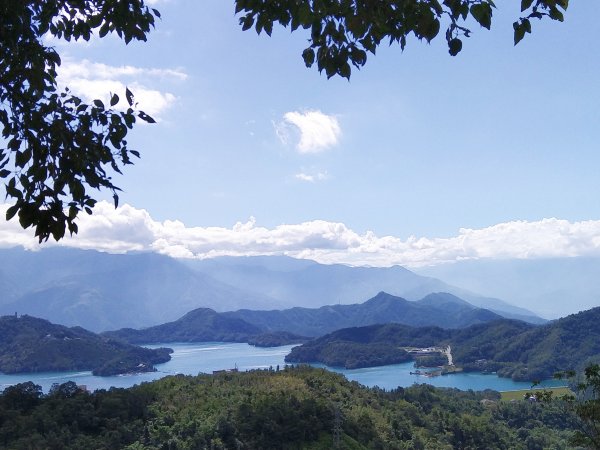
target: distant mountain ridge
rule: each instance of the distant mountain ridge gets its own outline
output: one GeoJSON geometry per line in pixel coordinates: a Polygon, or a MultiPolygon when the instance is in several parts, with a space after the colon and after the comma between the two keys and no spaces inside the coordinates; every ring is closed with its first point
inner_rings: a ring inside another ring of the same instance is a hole
{"type": "Polygon", "coordinates": [[[337,303],[346,304],[354,304],[375,296],[378,292],[383,291],[410,301],[418,300],[433,292],[446,292],[457,296],[478,307],[488,309],[505,317],[518,319],[534,323],[544,323],[545,321],[526,309],[515,306],[497,298],[484,297],[464,289],[447,284],[438,279],[419,275],[401,266],[383,267],[353,267],[341,264],[323,265],[311,260],[300,260],[284,256],[224,257],[202,260],[188,260],[183,263],[193,268],[224,282],[242,289],[249,289],[258,294],[285,301],[289,306],[316,307],[337,303]]]}
{"type": "Polygon", "coordinates": [[[306,336],[319,336],[337,329],[355,326],[362,326],[381,323],[401,323],[416,326],[438,325],[447,328],[459,328],[479,323],[500,319],[500,315],[487,310],[475,307],[451,294],[443,293],[430,294],[419,301],[410,301],[381,291],[374,297],[363,303],[348,305],[329,305],[318,308],[302,308],[298,307],[284,310],[264,311],[243,310],[223,313],[226,317],[242,319],[269,331],[287,331],[306,336]]]}
{"type": "Polygon", "coordinates": [[[176,321],[140,330],[124,329],[103,333],[107,336],[118,338],[134,343],[219,341],[248,342],[264,342],[266,338],[259,335],[278,333],[283,343],[300,342],[302,336],[315,337],[341,328],[393,322],[417,326],[434,325],[450,328],[466,326],[501,319],[499,315],[483,309],[476,308],[451,294],[441,293],[432,294],[419,301],[412,302],[382,292],[362,304],[348,305],[331,305],[318,308],[294,308],[286,310],[264,311],[241,310],[233,312],[218,313],[210,309],[202,308],[190,312],[176,321]],[[285,342],[281,333],[291,333],[292,337],[285,342]]]}
{"type": "Polygon", "coordinates": [[[557,257],[555,258],[508,259],[490,259],[468,260],[417,269],[417,273],[441,279],[445,281],[485,295],[508,299],[514,303],[533,310],[545,317],[556,318],[582,310],[586,310],[600,305],[600,257],[557,257]]]}
{"type": "Polygon", "coordinates": [[[473,304],[494,303],[494,312],[535,322],[540,320],[526,311],[493,299],[487,299],[465,292],[466,297],[457,293],[463,291],[434,279],[419,276],[402,267],[374,268],[319,264],[313,261],[281,257],[220,258],[203,261],[184,261],[153,253],[109,254],[95,251],[64,248],[50,248],[35,252],[15,248],[0,250],[0,314],[29,314],[70,326],[80,326],[95,331],[123,328],[144,328],[176,320],[196,308],[209,308],[219,312],[243,309],[262,310],[288,309],[294,307],[313,308],[337,303],[352,304],[374,296],[381,290],[411,300],[418,300],[433,292],[450,292],[473,304]]]}
{"type": "Polygon", "coordinates": [[[53,248],[34,253],[13,249],[0,251],[0,276],[13,287],[11,294],[0,298],[0,314],[29,314],[70,326],[80,326],[95,331],[127,327],[145,327],[173,320],[196,308],[209,305],[221,311],[238,309],[249,304],[264,308],[271,308],[281,306],[278,302],[222,283],[207,275],[192,270],[177,260],[153,253],[127,254],[123,255],[58,248],[53,248]]]}

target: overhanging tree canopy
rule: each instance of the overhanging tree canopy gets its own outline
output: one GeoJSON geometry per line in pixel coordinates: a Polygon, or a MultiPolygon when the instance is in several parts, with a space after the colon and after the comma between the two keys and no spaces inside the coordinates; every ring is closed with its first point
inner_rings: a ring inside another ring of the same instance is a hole
{"type": "Polygon", "coordinates": [[[133,95],[128,89],[125,93],[129,108],[123,111],[113,109],[120,99],[114,93],[108,106],[98,99],[88,105],[68,90],[59,92],[56,80],[60,57],[54,48],[45,44],[44,38],[48,36],[69,41],[80,39],[89,40],[95,31],[101,37],[114,32],[127,43],[133,40],[145,40],[160,13],[145,6],[142,0],[0,0],[0,123],[2,127],[2,139],[0,143],[0,178],[5,180],[6,193],[15,203],[7,212],[8,221],[16,215],[24,229],[32,225],[40,241],[53,237],[57,240],[63,237],[66,230],[77,233],[76,216],[82,209],[89,213],[96,202],[90,194],[90,189],[109,189],[118,204],[118,188],[111,180],[110,171],[122,172],[120,167],[131,163],[131,156],[139,156],[138,152],[129,148],[125,137],[138,118],[153,123],[152,118],[141,111],[135,111],[133,95]]]}
{"type": "MultiPolygon", "coordinates": [[[[316,62],[319,71],[324,71],[329,78],[335,75],[350,78],[352,66],[359,68],[366,63],[368,53],[375,54],[377,48],[382,42],[397,43],[403,50],[411,33],[419,40],[430,41],[438,36],[442,28],[446,26],[445,37],[451,55],[456,56],[462,49],[462,38],[470,36],[469,22],[476,22],[487,30],[491,27],[493,11],[496,7],[494,0],[236,0],[236,12],[241,14],[240,23],[244,31],[254,27],[259,34],[264,31],[270,36],[276,23],[294,30],[301,28],[310,30],[309,45],[302,54],[305,63],[309,68],[316,62]]],[[[513,23],[515,46],[531,29],[531,19],[541,19],[546,17],[563,22],[563,12],[568,8],[568,0],[521,0],[522,16],[513,23]]]]}
{"type": "MultiPolygon", "coordinates": [[[[59,92],[56,81],[60,57],[54,48],[45,44],[45,36],[66,40],[89,39],[95,32],[101,37],[114,32],[127,43],[133,40],[145,40],[160,13],[140,0],[0,0],[0,123],[3,129],[0,144],[0,178],[5,181],[6,195],[15,203],[7,212],[7,220],[17,216],[23,228],[33,226],[40,241],[53,237],[58,240],[68,231],[77,232],[76,217],[81,210],[91,213],[96,200],[91,196],[92,189],[107,189],[112,192],[117,206],[119,188],[111,181],[111,172],[121,172],[121,167],[131,163],[131,156],[138,157],[140,153],[129,148],[125,137],[138,118],[153,123],[152,117],[134,109],[133,94],[127,90],[125,94],[129,107],[126,111],[114,110],[120,98],[114,93],[108,106],[98,100],[87,104],[67,90],[59,92]]],[[[329,77],[336,75],[350,78],[351,66],[362,67],[382,42],[398,43],[403,49],[410,35],[430,41],[444,28],[450,54],[457,55],[462,47],[462,38],[470,36],[469,22],[490,29],[495,3],[491,0],[234,0],[243,30],[252,28],[270,35],[275,24],[310,30],[309,45],[302,54],[307,67],[314,64],[329,77]]],[[[549,18],[561,21],[569,0],[521,0],[522,16],[513,23],[515,45],[531,30],[531,19],[549,18]]]]}

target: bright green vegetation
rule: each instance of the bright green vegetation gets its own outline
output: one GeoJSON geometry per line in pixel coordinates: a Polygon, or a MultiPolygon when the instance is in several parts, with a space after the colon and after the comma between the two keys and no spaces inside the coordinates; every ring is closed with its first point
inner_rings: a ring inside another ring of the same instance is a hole
{"type": "Polygon", "coordinates": [[[419,356],[415,358],[416,367],[422,368],[429,367],[437,367],[447,365],[448,360],[445,354],[438,353],[433,355],[423,356],[419,356]]]}
{"type": "Polygon", "coordinates": [[[10,373],[83,370],[92,370],[94,374],[103,376],[125,373],[154,371],[154,364],[166,362],[170,359],[170,349],[161,348],[156,350],[144,348],[100,336],[78,327],[70,328],[53,324],[45,320],[27,316],[16,317],[3,315],[0,319],[0,372],[10,373]]]}
{"type": "Polygon", "coordinates": [[[574,395],[570,388],[566,387],[559,387],[555,388],[540,388],[520,390],[510,391],[501,392],[501,400],[505,401],[518,400],[524,400],[527,393],[534,394],[537,392],[552,392],[553,397],[560,397],[566,395],[574,396],[574,395]]]}
{"type": "Polygon", "coordinates": [[[413,358],[401,347],[430,347],[447,340],[451,332],[437,327],[414,328],[409,326],[397,324],[388,324],[342,329],[294,348],[286,358],[287,362],[320,362],[332,366],[351,368],[362,367],[368,367],[408,361],[413,358]],[[357,366],[356,361],[360,361],[357,366]]]}
{"type": "Polygon", "coordinates": [[[78,391],[73,383],[62,384],[45,397],[31,382],[6,389],[0,400],[0,447],[15,449],[37,448],[58,449],[193,449],[334,449],[334,429],[339,430],[339,448],[350,449],[524,449],[567,449],[574,433],[575,419],[556,401],[543,405],[526,402],[511,403],[499,402],[500,394],[493,391],[475,393],[420,385],[388,392],[366,388],[339,375],[320,369],[301,367],[279,371],[260,371],[211,375],[169,377],[129,389],[113,389],[92,394],[78,391]]]}
{"type": "MultiPolygon", "coordinates": [[[[367,354],[368,346],[379,345],[385,347],[380,351],[391,353],[398,347],[422,347],[451,345],[454,364],[468,371],[496,372],[501,376],[522,380],[534,381],[551,378],[556,372],[573,369],[579,371],[600,357],[600,307],[569,316],[546,325],[536,326],[515,320],[500,320],[456,330],[443,329],[436,327],[415,328],[397,324],[389,324],[339,330],[295,348],[285,359],[290,362],[322,362],[332,366],[331,354],[336,348],[335,365],[344,366],[359,355],[367,354]]],[[[380,358],[374,357],[364,361],[365,366],[378,365],[380,358]]]]}

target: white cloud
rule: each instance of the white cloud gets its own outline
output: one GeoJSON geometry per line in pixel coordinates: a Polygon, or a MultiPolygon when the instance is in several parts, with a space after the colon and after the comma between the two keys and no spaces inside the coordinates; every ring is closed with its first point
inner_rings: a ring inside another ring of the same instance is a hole
{"type": "Polygon", "coordinates": [[[121,66],[111,66],[86,60],[76,62],[66,59],[59,68],[58,81],[62,87],[69,87],[75,94],[80,96],[89,102],[95,99],[103,100],[107,104],[110,99],[110,94],[117,94],[121,98],[116,108],[126,108],[125,91],[127,87],[134,93],[136,103],[138,108],[157,118],[177,100],[174,94],[147,86],[161,84],[167,81],[183,81],[187,80],[187,74],[180,70],[171,69],[141,68],[127,65],[121,66]]]}
{"type": "MultiPolygon", "coordinates": [[[[92,216],[82,215],[79,224],[80,233],[73,238],[67,237],[58,244],[49,242],[42,245],[59,245],[120,253],[131,251],[152,251],[176,257],[195,258],[207,258],[225,255],[272,255],[283,254],[295,257],[313,259],[323,263],[342,263],[354,265],[388,266],[397,264],[413,267],[432,265],[464,259],[497,258],[532,258],[600,255],[600,221],[571,222],[552,218],[533,222],[519,221],[504,223],[481,229],[461,229],[456,236],[448,238],[411,237],[405,240],[392,236],[378,236],[371,232],[359,234],[343,224],[318,220],[289,225],[280,225],[273,228],[259,227],[253,217],[230,228],[218,227],[186,227],[180,220],[156,222],[147,211],[127,205],[115,209],[110,203],[99,201],[92,216]]],[[[0,222],[0,247],[22,246],[31,250],[40,248],[30,230],[22,230],[16,220],[0,222]]],[[[9,205],[0,203],[0,217],[4,216],[9,205]]]]}
{"type": "Polygon", "coordinates": [[[323,181],[329,178],[327,172],[317,172],[313,174],[309,173],[301,172],[294,175],[294,177],[298,180],[307,182],[314,183],[318,181],[323,181]]]}
{"type": "Polygon", "coordinates": [[[284,144],[290,143],[294,129],[299,133],[299,139],[296,145],[296,149],[301,153],[318,153],[337,145],[342,134],[341,128],[337,119],[335,116],[325,114],[317,110],[311,110],[303,112],[294,111],[285,113],[283,117],[283,121],[275,124],[276,134],[284,144]]]}

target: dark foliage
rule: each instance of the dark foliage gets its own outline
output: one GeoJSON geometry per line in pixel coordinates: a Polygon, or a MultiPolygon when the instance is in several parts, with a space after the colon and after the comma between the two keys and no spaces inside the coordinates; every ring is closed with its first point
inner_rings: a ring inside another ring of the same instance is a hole
{"type": "Polygon", "coordinates": [[[0,319],[0,371],[6,373],[84,370],[92,370],[94,374],[104,376],[124,373],[154,371],[154,364],[166,362],[170,359],[170,349],[147,349],[116,340],[100,336],[78,327],[69,328],[51,323],[45,320],[27,316],[16,317],[3,315],[0,319]]]}
{"type": "Polygon", "coordinates": [[[124,111],[112,109],[120,100],[114,92],[108,106],[98,99],[88,105],[68,90],[58,92],[56,78],[61,59],[55,48],[44,44],[48,36],[69,41],[81,39],[88,40],[95,32],[101,37],[114,32],[127,43],[133,40],[144,40],[154,24],[159,11],[148,9],[142,0],[69,0],[49,1],[29,0],[9,1],[5,0],[0,2],[0,121],[2,131],[2,145],[0,149],[0,178],[6,180],[6,195],[16,202],[7,211],[7,221],[17,214],[22,228],[35,227],[35,235],[42,241],[52,237],[58,241],[66,232],[77,233],[76,217],[81,210],[91,213],[96,201],[90,194],[90,189],[107,189],[113,193],[114,201],[118,204],[118,188],[111,179],[110,171],[121,173],[121,166],[130,164],[132,156],[139,157],[139,153],[129,148],[126,137],[138,118],[148,122],[155,122],[146,113],[135,111],[133,95],[128,89],[124,94],[129,107],[124,111]]]}
{"type": "Polygon", "coordinates": [[[591,362],[600,360],[600,308],[594,308],[542,326],[535,326],[515,320],[500,320],[456,330],[447,330],[435,327],[415,328],[395,324],[343,329],[314,340],[293,349],[286,359],[291,362],[323,362],[330,365],[328,356],[335,348],[344,349],[337,352],[337,365],[346,366],[345,362],[366,351],[368,345],[378,344],[387,346],[390,352],[399,346],[409,346],[422,347],[451,345],[454,363],[468,370],[491,372],[518,380],[534,381],[551,378],[556,372],[573,369],[582,370],[591,362]],[[351,346],[340,347],[340,342],[353,343],[351,346]]]}
{"type": "MultiPolygon", "coordinates": [[[[368,53],[374,54],[381,43],[398,44],[404,49],[410,36],[429,42],[445,29],[444,35],[451,55],[456,56],[462,49],[462,39],[471,35],[470,27],[475,24],[487,29],[491,28],[493,11],[496,7],[493,0],[386,0],[377,2],[366,0],[330,1],[318,0],[236,0],[236,13],[241,13],[240,24],[243,30],[255,28],[256,32],[271,35],[275,24],[290,27],[292,31],[302,28],[310,31],[309,45],[302,54],[305,64],[309,67],[316,63],[319,71],[325,71],[327,77],[338,75],[349,79],[352,66],[359,68],[366,64],[368,53]]],[[[531,29],[531,20],[546,17],[563,22],[563,12],[567,10],[568,0],[521,0],[522,17],[513,23],[515,46],[531,29]]]]}

